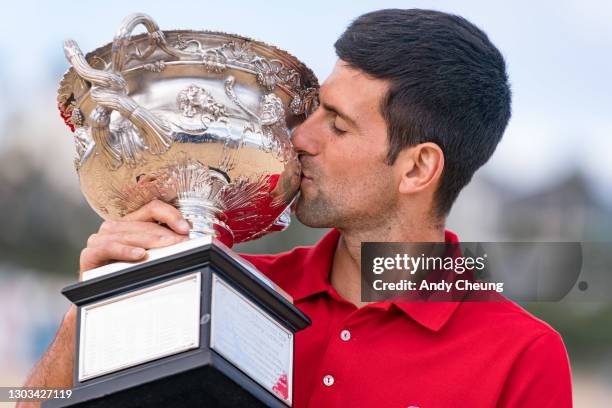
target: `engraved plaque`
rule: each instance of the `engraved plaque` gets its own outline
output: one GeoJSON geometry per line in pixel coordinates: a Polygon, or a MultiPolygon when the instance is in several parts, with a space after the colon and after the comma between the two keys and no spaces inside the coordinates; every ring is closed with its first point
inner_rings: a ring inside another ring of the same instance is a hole
{"type": "Polygon", "coordinates": [[[210,347],[283,401],[290,406],[292,401],[293,367],[293,333],[287,329],[233,288],[217,275],[213,274],[212,282],[211,319],[211,336],[210,347]]]}
{"type": "Polygon", "coordinates": [[[199,347],[200,283],[200,272],[169,280],[153,286],[131,292],[83,307],[81,313],[80,347],[79,352],[79,381],[92,378],[159,358],[194,348],[199,347]]]}

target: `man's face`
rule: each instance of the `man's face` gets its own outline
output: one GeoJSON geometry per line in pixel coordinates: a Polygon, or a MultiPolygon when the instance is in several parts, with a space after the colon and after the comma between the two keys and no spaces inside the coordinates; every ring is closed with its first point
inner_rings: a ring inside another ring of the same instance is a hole
{"type": "Polygon", "coordinates": [[[295,208],[297,217],[303,224],[313,227],[328,227],[345,228],[353,226],[364,228],[375,225],[388,216],[398,200],[397,181],[390,166],[385,162],[388,149],[387,127],[380,111],[381,102],[388,89],[388,82],[370,77],[340,60],[336,64],[333,71],[320,89],[320,106],[304,123],[293,131],[292,140],[302,166],[301,193],[295,208]]]}

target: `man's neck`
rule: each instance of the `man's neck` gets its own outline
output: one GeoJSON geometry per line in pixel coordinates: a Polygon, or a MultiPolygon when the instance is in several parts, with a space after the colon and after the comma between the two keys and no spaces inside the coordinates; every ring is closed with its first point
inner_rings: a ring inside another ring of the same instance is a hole
{"type": "Polygon", "coordinates": [[[361,242],[444,242],[444,225],[428,226],[415,226],[402,228],[397,223],[395,226],[378,228],[374,230],[364,231],[357,231],[349,229],[339,229],[341,234],[335,251],[330,278],[331,284],[340,296],[359,307],[366,305],[361,299],[361,277],[360,273],[361,257],[361,242]]]}

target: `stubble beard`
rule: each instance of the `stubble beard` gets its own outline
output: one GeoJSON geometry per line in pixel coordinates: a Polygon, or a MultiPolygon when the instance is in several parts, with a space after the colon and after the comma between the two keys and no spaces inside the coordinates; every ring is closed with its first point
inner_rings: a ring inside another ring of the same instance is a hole
{"type": "Polygon", "coordinates": [[[339,226],[340,210],[330,199],[326,194],[319,189],[312,198],[307,198],[303,192],[299,194],[295,208],[295,214],[299,221],[306,226],[314,228],[331,228],[339,226]]]}

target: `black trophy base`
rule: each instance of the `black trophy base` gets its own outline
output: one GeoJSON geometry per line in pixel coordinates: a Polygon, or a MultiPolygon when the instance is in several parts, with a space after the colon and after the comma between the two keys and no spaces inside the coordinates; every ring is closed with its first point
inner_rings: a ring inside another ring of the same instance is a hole
{"type": "Polygon", "coordinates": [[[211,321],[217,318],[211,307],[212,280],[215,275],[255,305],[280,326],[293,333],[310,325],[310,320],[253,270],[228,249],[216,242],[194,248],[72,285],[63,290],[63,294],[77,306],[77,339],[75,360],[80,361],[80,326],[82,310],[85,306],[177,278],[184,275],[196,273],[200,275],[201,286],[199,339],[199,347],[86,380],[79,381],[78,364],[75,368],[74,387],[70,398],[50,400],[43,402],[43,408],[68,407],[208,407],[288,407],[285,403],[220,354],[210,345],[211,331],[211,321]]]}
{"type": "Polygon", "coordinates": [[[90,408],[112,407],[121,408],[152,407],[218,407],[222,408],[245,407],[286,407],[284,404],[266,392],[261,390],[259,386],[212,351],[204,352],[198,351],[176,356],[173,362],[166,361],[158,366],[151,366],[146,369],[123,378],[115,377],[101,383],[97,383],[95,387],[83,386],[74,388],[71,398],[45,401],[43,408],[67,407],[90,408]],[[206,359],[207,364],[193,367],[193,365],[201,364],[206,359]]]}

